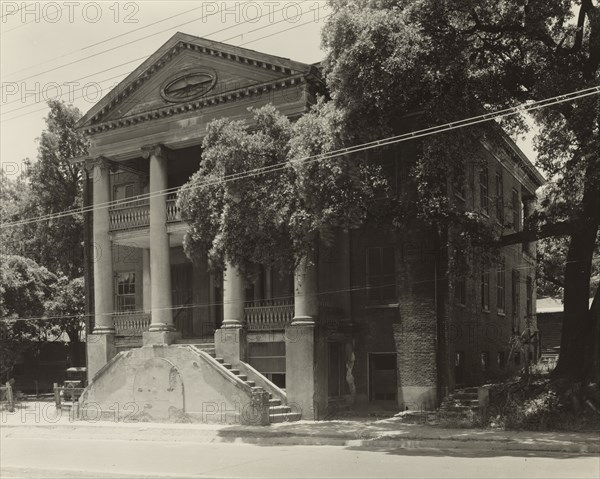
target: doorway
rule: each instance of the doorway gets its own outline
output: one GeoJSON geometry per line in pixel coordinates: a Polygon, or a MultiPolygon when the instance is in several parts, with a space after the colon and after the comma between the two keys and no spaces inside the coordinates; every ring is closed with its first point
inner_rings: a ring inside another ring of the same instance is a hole
{"type": "Polygon", "coordinates": [[[369,379],[369,402],[396,404],[397,398],[397,357],[396,353],[369,353],[368,357],[369,379]]]}
{"type": "Polygon", "coordinates": [[[172,297],[173,313],[173,319],[176,330],[181,332],[183,338],[189,338],[194,337],[193,310],[193,272],[191,263],[171,264],[172,297]]]}
{"type": "Polygon", "coordinates": [[[455,385],[458,386],[464,385],[465,377],[465,353],[462,351],[456,351],[455,356],[455,385]]]}

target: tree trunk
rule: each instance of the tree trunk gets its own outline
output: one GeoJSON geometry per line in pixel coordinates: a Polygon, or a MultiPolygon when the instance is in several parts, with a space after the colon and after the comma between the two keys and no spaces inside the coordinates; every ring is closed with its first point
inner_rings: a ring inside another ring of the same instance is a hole
{"type": "Polygon", "coordinates": [[[595,332],[589,305],[589,299],[591,272],[591,268],[599,225],[600,207],[600,195],[591,178],[593,172],[588,168],[582,201],[584,222],[581,227],[572,232],[570,241],[565,270],[564,312],[559,360],[554,374],[578,382],[590,377],[594,368],[594,359],[590,353],[594,350],[595,332]]]}

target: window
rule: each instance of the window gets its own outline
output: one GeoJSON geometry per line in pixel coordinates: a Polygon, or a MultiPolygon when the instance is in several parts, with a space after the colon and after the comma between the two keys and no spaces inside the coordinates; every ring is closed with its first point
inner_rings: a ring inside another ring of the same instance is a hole
{"type": "Polygon", "coordinates": [[[497,309],[498,313],[505,313],[505,269],[504,265],[500,265],[500,269],[498,269],[496,273],[497,299],[497,309]]]}
{"type": "Polygon", "coordinates": [[[489,369],[489,353],[488,351],[484,351],[480,353],[480,362],[481,370],[484,371],[488,371],[489,369]]]}
{"type": "Polygon", "coordinates": [[[481,211],[487,215],[489,215],[489,205],[488,182],[488,171],[487,166],[480,171],[480,203],[481,211]]]}
{"type": "Polygon", "coordinates": [[[520,231],[521,227],[520,222],[520,215],[521,205],[519,199],[519,194],[517,190],[513,188],[512,193],[512,215],[513,229],[516,231],[520,231]]]}
{"type": "Polygon", "coordinates": [[[506,355],[505,351],[501,351],[497,352],[497,365],[498,369],[504,369],[506,366],[506,355]]]}
{"type": "Polygon", "coordinates": [[[125,273],[117,273],[116,282],[116,302],[117,312],[135,311],[136,307],[135,294],[135,273],[131,272],[125,273]]]}
{"type": "Polygon", "coordinates": [[[134,183],[123,184],[114,186],[113,191],[113,200],[120,200],[132,197],[135,195],[134,183]]]}
{"type": "Polygon", "coordinates": [[[482,310],[489,311],[490,287],[489,283],[490,279],[490,275],[489,271],[482,272],[481,283],[481,300],[482,310]]]}
{"type": "Polygon", "coordinates": [[[526,309],[526,313],[529,318],[533,315],[533,280],[531,276],[528,276],[526,282],[527,288],[526,309]]]}
{"type": "Polygon", "coordinates": [[[501,172],[497,172],[496,175],[496,205],[495,203],[496,209],[496,219],[500,224],[504,224],[504,201],[503,184],[503,180],[501,172]]]}
{"type": "Polygon", "coordinates": [[[385,246],[383,247],[368,247],[366,253],[367,257],[366,272],[366,276],[368,301],[372,303],[386,303],[397,302],[395,264],[395,250],[394,246],[385,246]]]}
{"type": "Polygon", "coordinates": [[[455,283],[454,292],[455,290],[455,300],[457,304],[464,305],[466,304],[466,282],[465,278],[461,274],[461,277],[456,278],[455,283]]]}
{"type": "Polygon", "coordinates": [[[456,197],[460,199],[462,203],[464,203],[466,198],[465,178],[461,177],[457,179],[456,178],[456,182],[454,186],[454,193],[456,197]]]}
{"type": "Polygon", "coordinates": [[[511,293],[512,303],[512,329],[514,333],[518,330],[517,325],[520,312],[520,271],[513,269],[512,272],[511,293]]]}

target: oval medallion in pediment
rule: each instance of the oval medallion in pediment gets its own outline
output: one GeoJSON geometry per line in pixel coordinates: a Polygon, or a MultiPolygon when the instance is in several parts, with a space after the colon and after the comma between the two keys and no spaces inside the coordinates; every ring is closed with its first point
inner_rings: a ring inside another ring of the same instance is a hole
{"type": "Polygon", "coordinates": [[[198,68],[184,71],[170,77],[163,85],[161,89],[161,96],[167,101],[175,103],[190,101],[205,95],[215,86],[217,79],[217,75],[214,70],[205,68],[198,68]]]}

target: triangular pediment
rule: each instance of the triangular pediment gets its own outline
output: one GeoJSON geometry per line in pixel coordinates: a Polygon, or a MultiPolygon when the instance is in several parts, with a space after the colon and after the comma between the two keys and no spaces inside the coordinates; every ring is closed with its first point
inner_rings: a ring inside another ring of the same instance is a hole
{"type": "Polygon", "coordinates": [[[246,89],[307,74],[315,69],[309,65],[282,58],[189,35],[177,33],[167,42],[99,101],[77,124],[81,128],[131,118],[143,114],[185,105],[207,99],[242,91],[246,89]]]}

